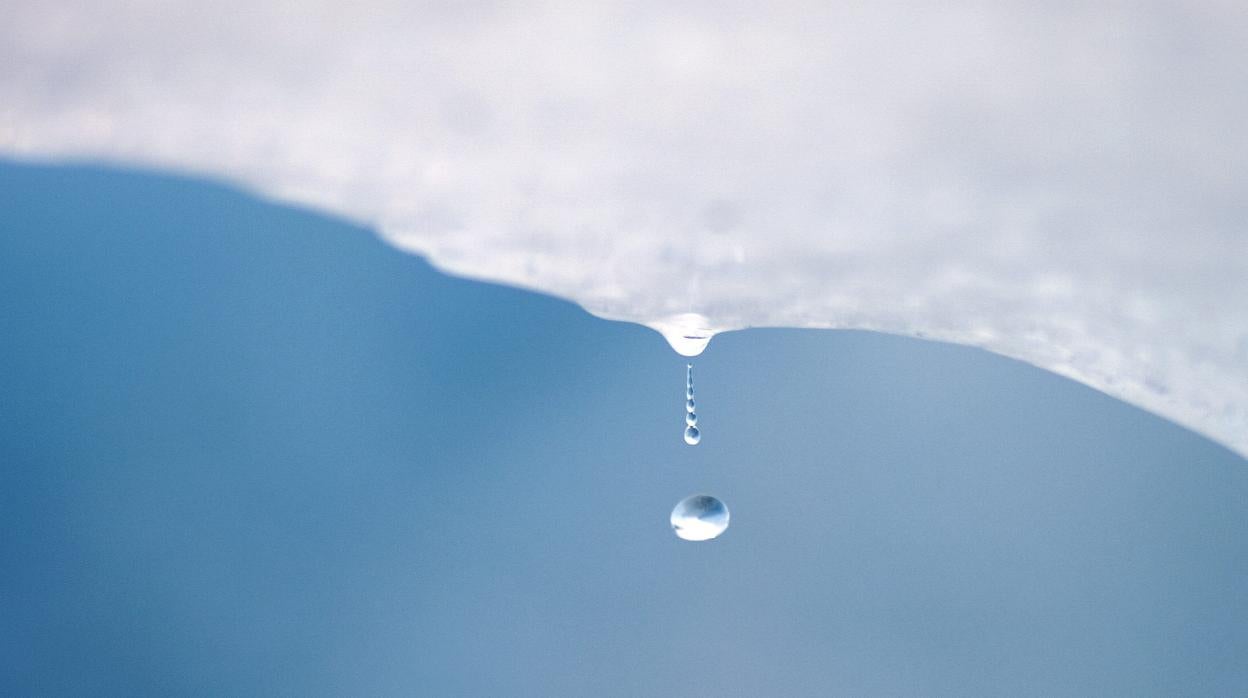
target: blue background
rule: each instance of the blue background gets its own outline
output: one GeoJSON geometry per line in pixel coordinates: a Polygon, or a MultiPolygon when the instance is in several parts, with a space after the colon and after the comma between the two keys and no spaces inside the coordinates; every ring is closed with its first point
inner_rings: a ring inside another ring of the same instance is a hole
{"type": "Polygon", "coordinates": [[[536,294],[448,277],[378,241],[369,231],[197,181],[94,169],[0,165],[0,695],[872,695],[1242,694],[1248,691],[1248,463],[1212,442],[1072,382],[977,350],[867,333],[759,329],[719,336],[695,363],[703,442],[694,449],[682,443],[684,362],[651,330],[594,319],[573,305],[536,294]],[[666,523],[672,505],[695,491],[717,494],[732,508],[732,526],[719,540],[697,544],[677,540],[666,523]]]}

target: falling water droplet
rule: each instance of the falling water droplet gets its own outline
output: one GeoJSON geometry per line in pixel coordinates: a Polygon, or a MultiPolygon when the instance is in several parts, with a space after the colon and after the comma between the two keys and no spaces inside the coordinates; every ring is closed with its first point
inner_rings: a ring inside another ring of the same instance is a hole
{"type": "Polygon", "coordinates": [[[694,390],[692,372],[693,363],[688,363],[687,368],[686,407],[686,428],[684,434],[684,439],[687,444],[692,445],[697,445],[700,441],[700,433],[696,425],[698,420],[695,410],[694,390]]]}
{"type": "Polygon", "coordinates": [[[728,509],[722,501],[712,496],[699,494],[690,496],[680,501],[673,510],[670,517],[671,526],[678,537],[690,541],[705,541],[718,537],[728,528],[730,515],[728,509]]]}

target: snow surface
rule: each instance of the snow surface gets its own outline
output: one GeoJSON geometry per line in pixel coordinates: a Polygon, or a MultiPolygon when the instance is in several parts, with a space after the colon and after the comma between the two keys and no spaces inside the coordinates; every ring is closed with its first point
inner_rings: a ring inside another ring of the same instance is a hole
{"type": "Polygon", "coordinates": [[[11,2],[0,13],[0,153],[20,160],[98,160],[226,178],[277,200],[298,203],[375,226],[386,239],[454,273],[532,288],[575,300],[594,314],[658,328],[681,354],[696,355],[714,333],[753,326],[861,328],[975,345],[1055,371],[1176,421],[1248,455],[1248,60],[1248,11],[1238,2],[1138,3],[674,3],[274,2],[11,2]]]}

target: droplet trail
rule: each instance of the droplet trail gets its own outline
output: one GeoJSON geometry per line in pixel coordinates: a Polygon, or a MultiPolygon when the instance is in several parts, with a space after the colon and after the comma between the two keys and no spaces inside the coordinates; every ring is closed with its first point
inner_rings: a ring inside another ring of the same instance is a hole
{"type": "Polygon", "coordinates": [[[699,430],[696,426],[698,418],[695,412],[695,406],[694,391],[692,371],[693,363],[687,363],[686,398],[685,406],[686,410],[686,416],[685,421],[687,426],[684,432],[684,440],[689,445],[697,445],[700,441],[701,436],[699,430]]]}

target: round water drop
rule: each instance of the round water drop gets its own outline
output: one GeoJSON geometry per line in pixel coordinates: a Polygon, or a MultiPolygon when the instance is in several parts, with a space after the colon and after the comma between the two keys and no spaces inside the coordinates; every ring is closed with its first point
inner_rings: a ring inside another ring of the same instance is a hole
{"type": "Polygon", "coordinates": [[[695,402],[692,398],[688,398],[686,402],[686,408],[687,412],[693,412],[695,409],[695,402]]]}
{"type": "Polygon", "coordinates": [[[690,496],[680,501],[672,511],[670,519],[671,526],[678,537],[690,541],[706,541],[717,537],[723,533],[729,525],[730,514],[725,504],[714,496],[698,494],[690,496]]]}
{"type": "Polygon", "coordinates": [[[700,441],[701,436],[697,427],[691,425],[686,428],[684,435],[684,439],[687,444],[692,445],[697,445],[700,441]]]}
{"type": "Polygon", "coordinates": [[[686,416],[686,424],[689,426],[695,426],[697,423],[697,417],[696,413],[692,412],[688,412],[686,416]]]}
{"type": "Polygon", "coordinates": [[[694,392],[692,387],[691,386],[687,388],[686,395],[687,400],[693,398],[694,396],[694,392]]]}

